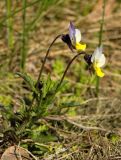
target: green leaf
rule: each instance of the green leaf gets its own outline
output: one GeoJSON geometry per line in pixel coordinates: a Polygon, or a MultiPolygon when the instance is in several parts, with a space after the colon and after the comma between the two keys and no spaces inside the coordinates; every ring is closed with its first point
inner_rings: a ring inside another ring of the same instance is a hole
{"type": "Polygon", "coordinates": [[[114,144],[120,140],[119,134],[118,136],[116,133],[109,133],[107,136],[108,140],[109,138],[113,144],[114,144]]]}
{"type": "Polygon", "coordinates": [[[26,83],[34,93],[38,93],[36,88],[35,87],[35,83],[31,77],[25,73],[16,72],[18,73],[16,73],[19,77],[23,78],[26,83]]]}
{"type": "Polygon", "coordinates": [[[66,107],[71,107],[80,106],[80,103],[78,102],[72,101],[70,102],[62,103],[61,106],[65,108],[66,107]]]}
{"type": "Polygon", "coordinates": [[[42,92],[43,90],[43,97],[45,97],[47,93],[51,90],[53,84],[53,80],[52,82],[51,78],[49,74],[45,83],[44,84],[42,92]]]}

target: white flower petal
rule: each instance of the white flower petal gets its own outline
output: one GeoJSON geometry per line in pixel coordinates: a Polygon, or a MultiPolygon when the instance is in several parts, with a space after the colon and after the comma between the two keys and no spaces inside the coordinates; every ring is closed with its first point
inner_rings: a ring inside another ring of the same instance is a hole
{"type": "Polygon", "coordinates": [[[103,54],[101,54],[101,56],[99,60],[98,59],[98,63],[99,67],[103,67],[105,65],[106,61],[105,55],[103,54]]]}
{"type": "Polygon", "coordinates": [[[92,55],[91,60],[92,64],[94,60],[99,60],[102,54],[102,48],[98,47],[97,47],[92,55]]]}
{"type": "Polygon", "coordinates": [[[79,43],[81,40],[81,33],[79,29],[75,29],[75,35],[76,43],[79,43]]]}
{"type": "Polygon", "coordinates": [[[101,67],[105,65],[106,59],[104,54],[102,54],[102,50],[103,50],[102,46],[98,47],[97,47],[92,55],[91,60],[92,63],[96,62],[99,68],[100,67],[101,67]]]}
{"type": "Polygon", "coordinates": [[[100,54],[98,53],[98,49],[97,47],[92,55],[91,60],[92,64],[93,63],[97,54],[100,54]]]}

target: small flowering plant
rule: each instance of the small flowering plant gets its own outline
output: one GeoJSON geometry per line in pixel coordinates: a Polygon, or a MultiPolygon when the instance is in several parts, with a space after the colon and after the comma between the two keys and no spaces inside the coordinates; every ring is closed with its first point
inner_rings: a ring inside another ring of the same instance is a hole
{"type": "MultiPolygon", "coordinates": [[[[6,135],[10,135],[10,141],[11,139],[11,135],[13,134],[15,138],[15,140],[17,136],[18,138],[16,142],[18,144],[19,140],[26,137],[27,138],[32,138],[34,143],[34,141],[39,140],[41,143],[41,138],[43,135],[43,130],[49,133],[48,124],[46,129],[46,119],[42,119],[49,115],[56,115],[64,113],[62,112],[64,111],[61,112],[62,107],[61,103],[59,104],[56,98],[56,94],[61,91],[61,88],[64,88],[65,84],[64,79],[68,70],[70,66],[76,58],[80,56],[84,56],[84,60],[85,60],[91,69],[92,67],[98,77],[102,77],[105,75],[104,74],[101,68],[105,65],[106,58],[103,52],[102,46],[97,47],[92,55],[88,54],[87,54],[85,50],[86,50],[86,45],[81,42],[82,38],[80,30],[75,28],[71,21],[69,28],[69,33],[64,35],[65,34],[61,34],[56,37],[55,38],[50,45],[47,51],[42,64],[40,68],[40,70],[37,81],[35,80],[30,76],[24,72],[25,73],[19,73],[21,72],[16,73],[19,77],[23,78],[25,84],[27,84],[27,90],[31,92],[31,95],[20,100],[21,107],[20,108],[15,114],[14,110],[14,106],[12,111],[10,112],[6,110],[7,106],[4,110],[3,108],[3,113],[4,117],[3,118],[6,122],[2,124],[6,124],[4,135],[6,140],[6,135]],[[58,80],[55,80],[57,81],[51,79],[50,75],[43,77],[42,78],[42,73],[51,48],[55,42],[55,41],[60,38],[66,43],[73,53],[75,53],[73,57],[69,62],[63,73],[62,77],[58,80]],[[8,128],[10,128],[10,132],[8,132],[8,128]],[[35,134],[37,130],[38,134],[35,134]],[[33,123],[34,121],[34,125],[32,125],[33,123]],[[45,121],[44,125],[43,124],[45,121]]],[[[51,133],[50,134],[46,134],[48,135],[48,139],[50,139],[51,133]]],[[[70,102],[68,106],[66,102],[66,107],[70,107],[70,102]]],[[[4,140],[3,143],[4,145],[4,140]]]]}
{"type": "MultiPolygon", "coordinates": [[[[49,110],[51,105],[55,103],[54,102],[57,92],[59,92],[64,85],[65,85],[63,81],[70,66],[76,58],[82,55],[89,66],[91,69],[92,67],[96,74],[96,75],[100,77],[103,77],[104,75],[103,71],[100,69],[104,66],[106,59],[104,55],[102,50],[102,46],[96,48],[93,54],[91,55],[87,54],[85,50],[86,50],[86,44],[85,44],[81,42],[82,38],[80,30],[75,28],[72,22],[70,22],[69,29],[69,33],[67,34],[61,34],[55,37],[55,38],[50,45],[45,56],[41,68],[40,66],[40,70],[37,81],[33,81],[31,77],[23,73],[18,73],[19,76],[23,78],[30,88],[33,94],[31,102],[31,105],[28,110],[29,110],[28,113],[30,114],[28,118],[31,119],[31,111],[36,112],[38,113],[36,113],[38,117],[47,115],[50,113],[49,110]],[[44,67],[45,64],[51,49],[51,48],[57,39],[61,38],[64,43],[66,43],[73,53],[76,53],[67,65],[60,80],[54,81],[49,76],[44,79],[42,78],[42,74],[44,67]]],[[[53,109],[55,113],[55,107],[54,107],[50,109],[53,109]]]]}

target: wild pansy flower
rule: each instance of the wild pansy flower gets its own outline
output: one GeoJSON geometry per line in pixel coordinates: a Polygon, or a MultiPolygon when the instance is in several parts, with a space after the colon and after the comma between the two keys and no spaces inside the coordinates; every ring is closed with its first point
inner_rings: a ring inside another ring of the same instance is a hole
{"type": "Polygon", "coordinates": [[[67,44],[71,50],[75,49],[79,52],[80,51],[84,51],[86,48],[86,44],[82,44],[80,43],[81,41],[81,34],[80,30],[75,28],[72,22],[70,22],[69,30],[69,34],[64,35],[63,34],[62,39],[66,44],[67,42],[67,44]]]}
{"type": "Polygon", "coordinates": [[[91,57],[91,61],[93,65],[93,67],[97,75],[97,76],[102,77],[104,76],[104,74],[102,70],[100,69],[105,65],[106,59],[104,53],[103,55],[103,50],[102,46],[98,47],[97,47],[91,57]]]}
{"type": "Polygon", "coordinates": [[[81,34],[80,30],[75,28],[72,22],[70,22],[69,31],[69,36],[72,44],[77,51],[84,51],[86,48],[86,44],[82,44],[80,43],[81,39],[81,34]]]}
{"type": "Polygon", "coordinates": [[[102,70],[101,69],[105,64],[106,59],[104,53],[103,55],[102,46],[98,47],[97,47],[92,55],[85,54],[84,58],[85,60],[88,64],[90,67],[92,65],[94,69],[97,76],[102,77],[104,76],[104,74],[102,70]]]}

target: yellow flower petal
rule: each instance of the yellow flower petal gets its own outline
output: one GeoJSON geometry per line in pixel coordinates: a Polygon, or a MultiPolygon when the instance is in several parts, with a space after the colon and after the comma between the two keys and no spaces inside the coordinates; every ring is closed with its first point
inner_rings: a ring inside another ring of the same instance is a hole
{"type": "Polygon", "coordinates": [[[75,46],[76,50],[81,51],[85,51],[86,47],[86,44],[75,43],[77,44],[75,46]]]}
{"type": "Polygon", "coordinates": [[[96,63],[94,64],[93,65],[94,69],[97,75],[97,76],[102,77],[104,76],[104,74],[101,69],[102,68],[98,67],[96,63]]]}

